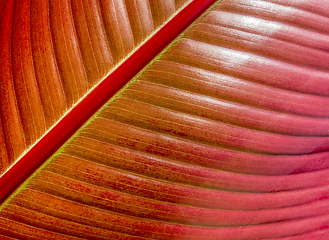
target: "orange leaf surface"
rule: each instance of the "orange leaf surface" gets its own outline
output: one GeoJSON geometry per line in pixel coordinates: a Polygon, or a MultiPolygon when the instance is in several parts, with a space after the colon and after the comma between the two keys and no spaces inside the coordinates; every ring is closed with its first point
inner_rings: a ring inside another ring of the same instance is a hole
{"type": "MultiPolygon", "coordinates": [[[[0,235],[5,239],[211,239],[327,239],[329,235],[329,152],[328,15],[327,1],[226,0],[218,1],[117,93],[112,97],[67,141],[61,144],[59,149],[0,206],[0,235]]],[[[13,163],[23,151],[36,141],[58,120],[79,106],[79,101],[88,100],[87,92],[109,78],[103,78],[115,68],[128,62],[130,53],[143,46],[152,47],[143,41],[154,32],[166,28],[163,24],[175,13],[184,13],[184,1],[104,0],[63,0],[38,2],[32,1],[1,1],[0,8],[3,13],[0,20],[1,45],[4,49],[0,54],[1,108],[0,154],[3,172],[13,163]]]]}

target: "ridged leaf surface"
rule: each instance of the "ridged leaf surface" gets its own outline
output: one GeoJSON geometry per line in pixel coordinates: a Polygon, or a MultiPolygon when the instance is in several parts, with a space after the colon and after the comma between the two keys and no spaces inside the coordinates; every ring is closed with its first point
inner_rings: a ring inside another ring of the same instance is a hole
{"type": "Polygon", "coordinates": [[[65,0],[38,1],[32,0],[1,0],[0,33],[1,37],[0,70],[1,123],[0,144],[1,159],[0,164],[0,174],[10,167],[26,149],[34,143],[63,116],[91,89],[98,83],[118,64],[176,12],[188,1],[180,1],[168,0],[164,1],[150,0],[97,0],[93,1],[65,0]]]}
{"type": "MultiPolygon", "coordinates": [[[[212,239],[327,239],[329,235],[329,184],[329,132],[328,15],[327,1],[225,0],[215,4],[211,10],[192,26],[109,101],[55,154],[2,205],[0,213],[0,235],[16,238],[35,239],[212,239]]],[[[102,49],[105,45],[92,42],[109,35],[96,19],[104,9],[101,0],[88,8],[92,17],[85,21],[82,12],[72,19],[92,25],[89,42],[85,38],[89,33],[76,29],[76,39],[91,46],[77,49],[84,67],[84,51],[102,52],[102,57],[88,58],[90,70],[84,70],[88,84],[94,84],[88,79],[97,79],[108,70],[102,70],[100,59],[106,68],[111,64],[103,59],[120,59],[119,54],[108,58],[102,49]]],[[[176,6],[168,1],[155,1],[150,6],[151,14],[142,16],[155,19],[154,13],[160,17],[153,24],[158,25],[168,17],[165,13],[176,6]]],[[[127,13],[139,15],[128,11],[142,11],[143,1],[131,1],[127,13]]],[[[142,35],[142,28],[148,29],[146,22],[140,21],[138,32],[142,35]]],[[[116,34],[120,31],[113,23],[108,25],[116,34]]],[[[32,62],[22,55],[26,66],[32,62]]]]}

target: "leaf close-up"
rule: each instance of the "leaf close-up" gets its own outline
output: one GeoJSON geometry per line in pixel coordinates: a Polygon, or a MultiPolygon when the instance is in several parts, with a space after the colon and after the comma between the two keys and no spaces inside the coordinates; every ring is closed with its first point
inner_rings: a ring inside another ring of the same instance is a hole
{"type": "Polygon", "coordinates": [[[202,239],[206,240],[253,239],[329,239],[329,9],[328,0],[225,0],[221,1],[185,0],[0,0],[0,174],[0,239],[202,239]]]}

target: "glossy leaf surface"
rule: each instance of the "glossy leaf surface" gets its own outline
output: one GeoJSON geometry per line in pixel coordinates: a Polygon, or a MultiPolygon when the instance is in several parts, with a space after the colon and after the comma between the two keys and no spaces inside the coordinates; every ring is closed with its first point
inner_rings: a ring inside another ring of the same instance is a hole
{"type": "MultiPolygon", "coordinates": [[[[246,0],[223,0],[187,31],[139,74],[122,90],[105,104],[99,111],[2,206],[0,213],[0,231],[3,236],[32,239],[80,238],[97,239],[328,239],[328,207],[329,203],[328,170],[329,131],[328,110],[328,41],[327,24],[329,11],[314,1],[246,0]]],[[[153,14],[161,9],[158,4],[151,7],[153,14]]],[[[172,9],[174,5],[167,2],[163,9],[172,9]]]]}

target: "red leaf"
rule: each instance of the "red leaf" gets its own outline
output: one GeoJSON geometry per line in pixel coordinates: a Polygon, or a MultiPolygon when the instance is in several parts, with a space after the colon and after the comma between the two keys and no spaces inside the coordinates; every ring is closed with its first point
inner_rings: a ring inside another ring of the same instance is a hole
{"type": "MultiPolygon", "coordinates": [[[[105,74],[149,34],[173,14],[182,1],[78,1],[32,3],[30,12],[28,2],[4,2],[0,30],[5,36],[0,42],[5,49],[1,54],[0,79],[7,88],[1,88],[1,118],[4,129],[0,146],[3,165],[13,161],[25,146],[34,142],[62,113],[62,104],[74,107],[6,173],[0,178],[1,194],[5,196],[37,167],[36,172],[0,206],[0,235],[17,238],[68,239],[82,238],[95,239],[326,239],[328,235],[328,180],[329,123],[328,118],[328,18],[329,10],[314,1],[248,0],[227,0],[217,5],[174,42],[175,34],[196,19],[198,8],[202,13],[210,2],[196,0],[181,11],[103,80],[105,74]],[[155,60],[144,67],[165,45],[170,45],[155,60]],[[112,98],[113,93],[125,84],[124,80],[130,82],[112,98]],[[87,89],[96,84],[91,93],[81,98],[87,89]],[[63,11],[58,10],[58,6],[65,6],[63,11]],[[11,18],[14,27],[11,34],[11,18]],[[142,68],[141,73],[131,79],[142,68]],[[77,99],[83,99],[75,106],[77,99]],[[77,130],[76,134],[66,141],[77,130]]],[[[328,1],[321,1],[325,7],[328,1]]]]}

